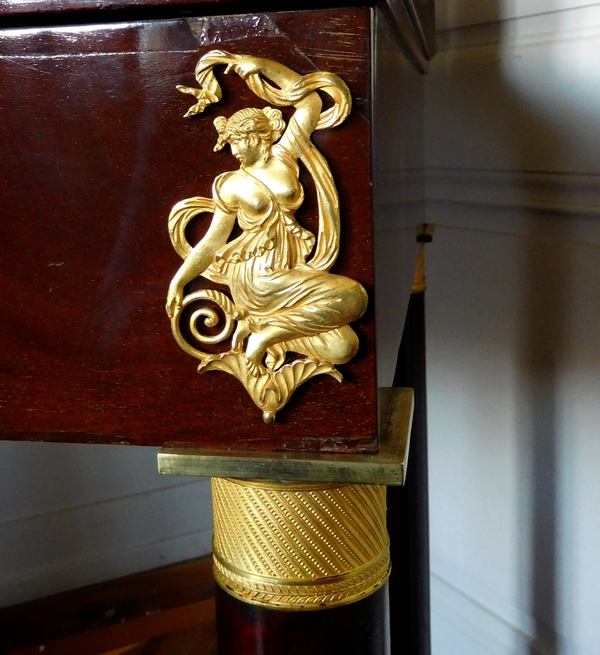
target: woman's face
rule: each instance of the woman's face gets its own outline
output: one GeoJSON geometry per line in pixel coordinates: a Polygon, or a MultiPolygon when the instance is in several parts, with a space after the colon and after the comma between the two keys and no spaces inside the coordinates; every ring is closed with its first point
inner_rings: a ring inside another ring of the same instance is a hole
{"type": "Polygon", "coordinates": [[[250,134],[242,137],[234,135],[229,138],[229,143],[233,154],[243,166],[250,166],[256,163],[262,159],[262,155],[260,145],[260,138],[254,134],[250,134]]]}

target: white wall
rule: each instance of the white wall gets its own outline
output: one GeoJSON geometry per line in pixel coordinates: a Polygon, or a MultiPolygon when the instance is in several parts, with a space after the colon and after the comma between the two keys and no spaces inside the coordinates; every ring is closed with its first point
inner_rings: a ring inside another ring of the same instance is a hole
{"type": "Polygon", "coordinates": [[[454,17],[457,25],[497,20],[491,24],[452,29],[441,34],[441,51],[426,82],[427,186],[427,220],[439,225],[428,258],[428,356],[433,655],[534,654],[597,655],[600,651],[600,475],[600,148],[600,4],[586,2],[440,2],[440,15],[454,17]]]}
{"type": "Polygon", "coordinates": [[[157,474],[156,448],[88,445],[18,443],[4,442],[0,447],[0,606],[9,606],[24,601],[196,557],[211,552],[212,520],[208,482],[204,480],[162,477],[157,474]]]}

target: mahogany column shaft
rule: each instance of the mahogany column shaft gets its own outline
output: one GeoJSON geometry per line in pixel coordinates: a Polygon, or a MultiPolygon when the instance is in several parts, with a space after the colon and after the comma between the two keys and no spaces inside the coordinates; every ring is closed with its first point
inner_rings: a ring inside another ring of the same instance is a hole
{"type": "Polygon", "coordinates": [[[352,604],[330,609],[305,612],[268,609],[241,601],[229,595],[217,585],[216,602],[219,655],[333,655],[338,653],[346,655],[389,655],[388,590],[386,585],[370,596],[352,604]]]}

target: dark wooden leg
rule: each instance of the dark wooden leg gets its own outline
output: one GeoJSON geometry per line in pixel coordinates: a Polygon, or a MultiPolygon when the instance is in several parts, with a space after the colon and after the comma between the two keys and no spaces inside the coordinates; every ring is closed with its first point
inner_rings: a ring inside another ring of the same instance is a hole
{"type": "Polygon", "coordinates": [[[428,501],[427,430],[424,270],[422,270],[422,286],[417,286],[410,299],[394,382],[394,386],[413,387],[415,395],[415,405],[406,486],[388,488],[388,529],[391,540],[391,553],[393,572],[390,581],[390,602],[392,655],[430,655],[430,607],[428,501]]]}

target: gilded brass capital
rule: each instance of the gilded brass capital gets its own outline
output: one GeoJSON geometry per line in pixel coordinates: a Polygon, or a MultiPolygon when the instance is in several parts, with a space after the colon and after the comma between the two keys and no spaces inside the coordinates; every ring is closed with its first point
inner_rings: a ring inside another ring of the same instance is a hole
{"type": "Polygon", "coordinates": [[[316,610],[352,603],[372,594],[386,582],[390,571],[389,538],[386,529],[386,487],[374,485],[341,485],[326,483],[296,483],[250,482],[213,477],[212,484],[215,527],[214,543],[214,572],[218,584],[229,593],[243,601],[275,609],[292,610],[316,610]]]}

